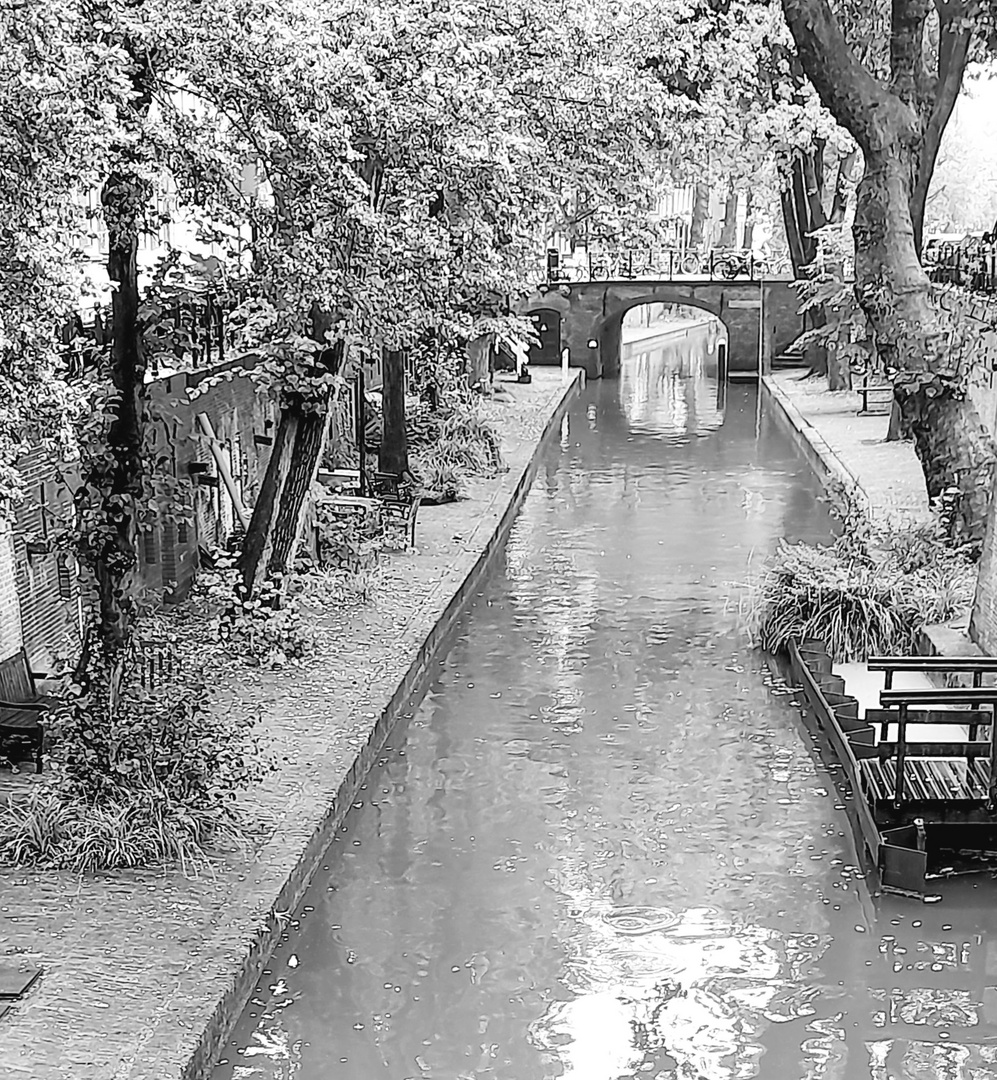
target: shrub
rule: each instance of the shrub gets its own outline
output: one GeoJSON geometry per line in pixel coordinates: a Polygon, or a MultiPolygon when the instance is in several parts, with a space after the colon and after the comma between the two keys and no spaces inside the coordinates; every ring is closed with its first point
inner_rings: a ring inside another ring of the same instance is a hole
{"type": "Polygon", "coordinates": [[[252,600],[244,597],[235,558],[218,554],[213,568],[201,570],[192,594],[192,603],[204,605],[217,630],[218,637],[231,650],[236,649],[246,662],[272,667],[280,667],[287,663],[298,663],[314,651],[314,633],[302,622],[296,598],[282,589],[282,580],[265,581],[252,600]]]}
{"type": "Polygon", "coordinates": [[[0,806],[0,861],[88,871],[178,864],[184,873],[194,873],[209,861],[213,849],[241,840],[246,826],[234,802],[236,793],[263,775],[268,763],[251,731],[255,719],[210,707],[203,663],[192,641],[177,656],[178,673],[150,690],[141,684],[135,662],[110,667],[102,657],[87,659],[73,695],[53,713],[49,725],[52,742],[48,772],[27,798],[0,806]]]}
{"type": "Polygon", "coordinates": [[[947,621],[964,612],[972,601],[975,573],[972,561],[964,550],[946,547],[940,528],[928,527],[876,532],[852,516],[846,520],[844,532],[828,545],[781,542],[759,576],[746,587],[740,606],[754,643],[772,653],[784,649],[790,638],[814,637],[824,641],[831,656],[838,662],[861,660],[878,653],[913,653],[918,631],[927,624],[947,621]]]}
{"type": "Polygon", "coordinates": [[[121,792],[118,799],[91,804],[43,785],[33,789],[24,800],[12,801],[0,808],[0,863],[20,866],[29,865],[83,872],[175,866],[190,877],[209,865],[213,852],[226,844],[241,843],[242,830],[233,813],[225,820],[206,810],[179,806],[158,790],[121,792]]]}
{"type": "Polygon", "coordinates": [[[319,566],[326,569],[352,574],[357,574],[374,569],[383,543],[383,524],[376,514],[342,516],[332,513],[328,505],[320,502],[316,507],[317,551],[319,566]]]}

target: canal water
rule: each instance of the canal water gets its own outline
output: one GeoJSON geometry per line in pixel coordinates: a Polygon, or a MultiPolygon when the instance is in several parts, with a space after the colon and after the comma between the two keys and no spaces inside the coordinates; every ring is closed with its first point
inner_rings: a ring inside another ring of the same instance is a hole
{"type": "Polygon", "coordinates": [[[338,836],[215,1071],[215,1080],[548,1080],[721,1080],[757,1076],[771,1080],[997,1079],[997,892],[988,878],[946,884],[939,904],[871,897],[856,860],[842,802],[790,698],[739,633],[731,589],[783,538],[822,539],[831,527],[809,471],[751,385],[716,386],[714,335],[704,330],[631,348],[620,381],[592,384],[549,445],[501,559],[464,620],[424,699],[401,721],[338,836]]]}

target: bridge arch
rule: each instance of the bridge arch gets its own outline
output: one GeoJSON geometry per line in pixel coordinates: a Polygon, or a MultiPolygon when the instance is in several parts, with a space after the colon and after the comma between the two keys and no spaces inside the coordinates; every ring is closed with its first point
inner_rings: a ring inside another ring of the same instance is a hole
{"type": "Polygon", "coordinates": [[[602,377],[618,377],[620,372],[622,345],[622,325],[627,312],[642,305],[662,303],[697,309],[713,316],[725,326],[730,338],[730,329],[723,317],[722,308],[708,299],[697,297],[672,300],[659,291],[648,295],[620,301],[594,328],[593,339],[598,341],[603,368],[602,377]]]}
{"type": "Polygon", "coordinates": [[[541,308],[560,312],[562,318],[561,345],[568,348],[572,365],[584,367],[590,378],[615,377],[619,372],[623,315],[637,305],[649,303],[666,303],[696,307],[715,315],[727,327],[730,373],[751,377],[763,373],[770,358],[785,348],[801,333],[802,323],[797,311],[799,303],[788,279],[719,281],[687,278],[682,280],[652,280],[577,282],[541,286],[519,309],[524,315],[541,308]]]}

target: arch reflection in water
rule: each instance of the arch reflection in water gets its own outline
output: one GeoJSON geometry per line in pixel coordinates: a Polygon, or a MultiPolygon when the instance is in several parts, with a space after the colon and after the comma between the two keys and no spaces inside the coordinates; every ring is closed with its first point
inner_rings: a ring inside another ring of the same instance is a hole
{"type": "Polygon", "coordinates": [[[693,323],[688,328],[672,330],[664,337],[638,341],[624,346],[620,376],[620,398],[621,406],[633,431],[678,442],[688,436],[705,436],[722,426],[726,388],[718,381],[717,344],[724,331],[717,321],[707,323],[693,323]]]}

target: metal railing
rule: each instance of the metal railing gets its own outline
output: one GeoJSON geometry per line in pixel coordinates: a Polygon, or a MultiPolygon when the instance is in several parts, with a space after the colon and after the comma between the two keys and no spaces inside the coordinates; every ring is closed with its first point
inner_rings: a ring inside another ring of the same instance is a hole
{"type": "Polygon", "coordinates": [[[758,281],[768,277],[785,275],[792,271],[787,260],[762,258],[750,251],[735,249],[713,249],[702,252],[679,249],[634,248],[585,253],[581,255],[563,256],[548,252],[545,269],[546,281],[551,283],[614,280],[664,280],[689,279],[715,281],[741,280],[758,281]]]}
{"type": "Polygon", "coordinates": [[[922,262],[930,280],[935,283],[961,286],[971,291],[991,295],[997,294],[997,242],[985,243],[981,241],[935,242],[928,240],[922,254],[922,262]]]}

